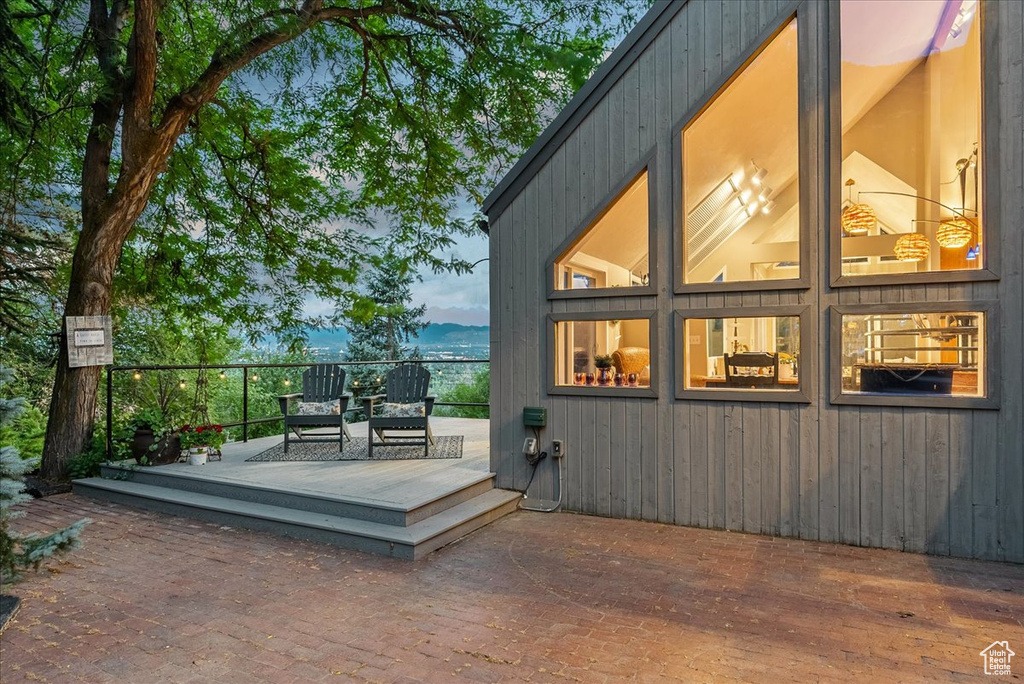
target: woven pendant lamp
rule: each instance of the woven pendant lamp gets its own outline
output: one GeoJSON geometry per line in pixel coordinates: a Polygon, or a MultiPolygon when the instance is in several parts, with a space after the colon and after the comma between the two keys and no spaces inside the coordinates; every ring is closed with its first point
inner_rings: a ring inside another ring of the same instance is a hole
{"type": "Polygon", "coordinates": [[[926,260],[930,253],[930,247],[929,242],[926,236],[916,232],[902,235],[898,238],[894,247],[894,253],[898,260],[906,262],[916,262],[926,260]]]}
{"type": "Polygon", "coordinates": [[[966,220],[960,217],[956,217],[942,222],[936,232],[936,239],[941,248],[957,249],[968,245],[971,241],[974,233],[966,220]]]}
{"type": "Polygon", "coordinates": [[[849,203],[843,210],[841,214],[841,227],[845,236],[865,236],[877,226],[877,217],[874,210],[866,204],[854,203],[852,199],[852,187],[856,182],[851,178],[847,180],[845,184],[849,191],[849,203]]]}

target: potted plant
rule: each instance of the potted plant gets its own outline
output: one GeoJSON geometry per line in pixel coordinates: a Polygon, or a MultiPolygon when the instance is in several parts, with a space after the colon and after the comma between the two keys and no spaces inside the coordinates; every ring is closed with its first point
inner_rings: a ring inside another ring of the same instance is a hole
{"type": "Polygon", "coordinates": [[[793,379],[796,375],[797,357],[785,352],[779,352],[780,374],[780,379],[793,379]]]}
{"type": "Polygon", "coordinates": [[[596,355],[594,360],[595,366],[598,370],[597,377],[597,384],[600,386],[607,386],[611,384],[612,380],[612,374],[610,369],[613,367],[613,360],[611,355],[596,355]]]}
{"type": "Polygon", "coordinates": [[[130,453],[140,465],[161,465],[176,462],[181,454],[181,446],[178,433],[168,427],[163,413],[156,409],[143,409],[131,415],[125,427],[130,440],[130,453]]]}
{"type": "Polygon", "coordinates": [[[189,464],[194,465],[202,465],[206,464],[210,450],[218,450],[225,443],[225,437],[222,425],[208,425],[198,426],[184,425],[180,431],[182,448],[189,450],[189,464]]]}

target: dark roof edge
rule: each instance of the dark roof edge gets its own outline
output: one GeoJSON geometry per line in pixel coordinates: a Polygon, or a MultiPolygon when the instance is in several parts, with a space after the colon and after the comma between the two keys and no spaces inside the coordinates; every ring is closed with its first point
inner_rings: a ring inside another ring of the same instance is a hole
{"type": "Polygon", "coordinates": [[[551,123],[484,200],[482,207],[483,212],[490,217],[500,214],[530,179],[548,160],[571,133],[602,99],[622,75],[689,0],[656,0],[651,8],[551,123]]]}

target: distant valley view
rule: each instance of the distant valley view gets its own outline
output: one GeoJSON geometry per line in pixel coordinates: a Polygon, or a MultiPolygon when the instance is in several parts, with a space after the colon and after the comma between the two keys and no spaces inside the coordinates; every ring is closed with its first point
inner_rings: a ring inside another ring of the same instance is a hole
{"type": "MultiPolygon", "coordinates": [[[[416,340],[410,341],[409,346],[419,348],[423,358],[434,360],[457,359],[487,359],[489,355],[489,326],[469,326],[452,323],[430,323],[420,334],[416,340]]],[[[310,330],[308,340],[308,347],[312,353],[318,357],[331,360],[342,358],[351,336],[343,329],[335,330],[310,330]]]]}

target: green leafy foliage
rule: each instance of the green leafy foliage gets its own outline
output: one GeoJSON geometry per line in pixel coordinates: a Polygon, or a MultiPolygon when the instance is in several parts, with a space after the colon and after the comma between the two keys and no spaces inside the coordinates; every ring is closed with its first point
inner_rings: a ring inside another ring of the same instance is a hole
{"type": "MultiPolygon", "coordinates": [[[[490,403],[490,370],[486,367],[475,372],[470,383],[462,383],[443,393],[440,398],[442,401],[460,403],[490,403]]],[[[489,418],[489,407],[482,407],[437,406],[434,410],[434,415],[473,418],[489,418]]]]}
{"type": "MultiPolygon", "coordinates": [[[[71,480],[101,476],[101,465],[107,461],[105,437],[97,432],[94,437],[90,447],[68,461],[68,476],[71,480]]],[[[115,453],[112,460],[125,460],[129,457],[127,444],[119,444],[115,441],[115,453]],[[117,449],[120,445],[121,450],[117,449]]]]}
{"type": "Polygon", "coordinates": [[[8,95],[0,112],[0,169],[0,198],[4,221],[52,237],[65,249],[78,238],[84,162],[90,129],[97,143],[110,144],[111,162],[104,178],[83,177],[112,191],[121,171],[126,126],[92,130],[93,104],[115,102],[120,123],[139,106],[155,128],[198,87],[214,65],[228,72],[210,97],[202,100],[166,159],[153,159],[163,169],[123,250],[115,281],[115,302],[140,301],[164,310],[192,310],[246,332],[252,342],[270,330],[299,349],[307,324],[335,323],[366,308],[354,287],[369,256],[402,244],[412,263],[459,270],[467,264],[440,256],[476,223],[457,206],[464,195],[478,202],[600,62],[609,46],[649,0],[507,0],[499,3],[480,0],[309,3],[268,0],[158,3],[152,102],[130,89],[138,69],[126,47],[138,39],[137,15],[125,11],[108,43],[89,25],[88,4],[40,0],[11,0],[0,19],[0,88],[8,95]],[[304,315],[303,298],[312,293],[337,306],[332,316],[304,315]],[[266,37],[274,37],[271,50],[255,49],[266,37]]]}
{"type": "Polygon", "coordinates": [[[37,465],[41,456],[46,425],[43,413],[37,407],[26,405],[23,412],[17,417],[0,428],[0,444],[14,446],[19,452],[21,458],[30,461],[33,465],[37,465]]]}
{"type": "MultiPolygon", "coordinates": [[[[19,533],[10,529],[10,521],[24,515],[24,510],[16,510],[17,506],[27,504],[32,499],[25,493],[24,476],[32,466],[30,461],[21,458],[16,447],[0,442],[0,580],[4,583],[19,580],[22,569],[35,568],[46,558],[79,546],[80,533],[89,520],[83,519],[68,527],[46,535],[19,533]]],[[[0,399],[0,426],[7,426],[19,417],[24,409],[25,403],[21,398],[9,399],[0,399]]],[[[10,370],[0,367],[0,385],[5,384],[11,377],[10,370]]]]}

